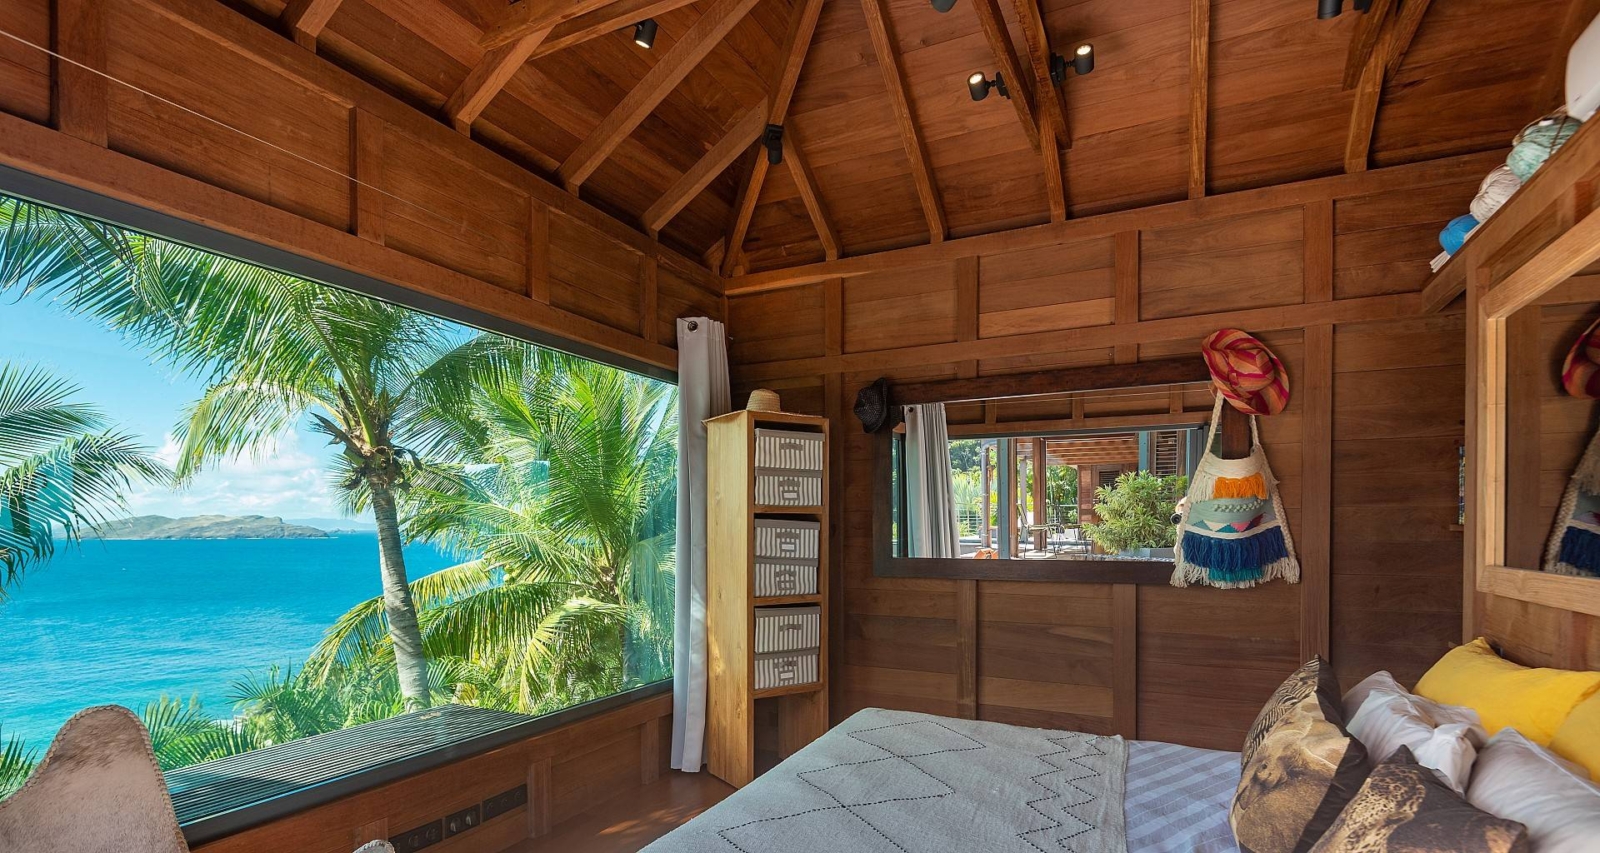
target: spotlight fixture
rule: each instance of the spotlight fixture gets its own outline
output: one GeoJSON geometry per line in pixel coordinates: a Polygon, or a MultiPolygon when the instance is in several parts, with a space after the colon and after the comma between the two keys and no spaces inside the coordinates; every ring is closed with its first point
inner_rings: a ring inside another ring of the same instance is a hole
{"type": "Polygon", "coordinates": [[[1069,67],[1079,75],[1089,74],[1094,68],[1094,50],[1092,44],[1084,43],[1075,48],[1070,62],[1062,55],[1053,53],[1050,58],[1049,69],[1051,81],[1054,85],[1059,86],[1065,82],[1069,67]]]}
{"type": "Polygon", "coordinates": [[[949,12],[954,6],[957,0],[930,0],[932,6],[937,12],[942,13],[949,12]]]}
{"type": "MultiPolygon", "coordinates": [[[[1343,9],[1343,0],[1318,0],[1318,19],[1328,19],[1339,16],[1343,9]]],[[[1356,12],[1366,13],[1370,11],[1371,5],[1371,0],[1354,0],[1352,5],[1356,12]]]]}
{"type": "Polygon", "coordinates": [[[761,141],[767,152],[767,158],[770,165],[779,165],[782,161],[782,141],[784,130],[783,125],[773,124],[767,124],[763,132],[761,141]]]}
{"type": "Polygon", "coordinates": [[[980,101],[987,97],[991,88],[997,90],[1002,97],[1010,98],[1002,73],[996,72],[993,80],[986,79],[984,73],[980,71],[970,75],[967,81],[970,95],[974,101],[980,101]]]}
{"type": "Polygon", "coordinates": [[[635,23],[633,39],[634,43],[645,49],[652,49],[659,25],[652,17],[635,23]]]}

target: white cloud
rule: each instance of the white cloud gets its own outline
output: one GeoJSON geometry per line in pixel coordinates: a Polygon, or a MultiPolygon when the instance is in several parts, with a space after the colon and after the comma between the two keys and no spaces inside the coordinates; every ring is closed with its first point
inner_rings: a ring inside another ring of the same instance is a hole
{"type": "MultiPolygon", "coordinates": [[[[291,429],[276,436],[256,453],[223,460],[206,468],[180,490],[138,488],[128,496],[128,508],[131,514],[181,516],[208,514],[281,516],[290,518],[340,515],[338,502],[328,482],[324,460],[301,448],[301,436],[291,429]]],[[[157,456],[169,466],[177,462],[178,442],[169,434],[157,456]]]]}

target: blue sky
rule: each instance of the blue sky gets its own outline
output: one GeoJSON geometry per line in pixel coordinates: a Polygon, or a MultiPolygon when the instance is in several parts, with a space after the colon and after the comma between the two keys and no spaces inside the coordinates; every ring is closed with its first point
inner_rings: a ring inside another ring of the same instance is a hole
{"type": "MultiPolygon", "coordinates": [[[[91,320],[71,315],[42,299],[0,297],[0,362],[41,367],[83,389],[79,399],[98,405],[122,430],[141,436],[145,444],[171,461],[175,448],[171,433],[185,407],[200,396],[202,384],[153,362],[147,354],[91,320]]],[[[303,421],[300,427],[277,437],[272,447],[258,457],[224,461],[179,491],[143,488],[128,497],[130,513],[184,516],[216,513],[230,515],[257,514],[290,518],[337,518],[341,516],[324,472],[334,454],[325,437],[307,430],[303,421]]]]}

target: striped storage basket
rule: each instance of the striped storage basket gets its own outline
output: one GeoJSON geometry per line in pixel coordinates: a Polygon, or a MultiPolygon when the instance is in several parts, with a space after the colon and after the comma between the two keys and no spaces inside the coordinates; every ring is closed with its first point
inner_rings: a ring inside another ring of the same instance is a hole
{"type": "Polygon", "coordinates": [[[754,564],[754,594],[759,597],[810,595],[817,593],[818,565],[816,561],[799,561],[765,560],[758,558],[754,564]]]}
{"type": "Polygon", "coordinates": [[[824,439],[823,434],[757,428],[755,432],[755,464],[757,468],[776,468],[819,472],[823,469],[824,439]]]}
{"type": "Polygon", "coordinates": [[[758,468],[755,473],[755,501],[760,506],[819,507],[822,503],[822,477],[821,473],[784,469],[758,468]]]}
{"type": "Polygon", "coordinates": [[[791,561],[796,559],[814,561],[819,558],[819,542],[820,522],[774,519],[756,519],[754,523],[755,557],[791,561]]]}
{"type": "Polygon", "coordinates": [[[816,649],[803,651],[756,655],[755,660],[755,689],[761,690],[800,684],[814,683],[818,681],[819,653],[816,649]]]}
{"type": "Polygon", "coordinates": [[[755,652],[761,654],[819,648],[820,644],[821,607],[816,605],[803,606],[755,608],[755,652]]]}

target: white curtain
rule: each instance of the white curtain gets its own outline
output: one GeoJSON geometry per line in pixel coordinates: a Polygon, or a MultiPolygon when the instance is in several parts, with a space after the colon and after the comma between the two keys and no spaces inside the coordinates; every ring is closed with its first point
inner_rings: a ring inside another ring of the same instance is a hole
{"type": "Polygon", "coordinates": [[[671,768],[696,773],[702,768],[707,696],[707,433],[703,420],[730,411],[729,375],[723,324],[703,317],[677,320],[679,363],[679,450],[677,496],[677,562],[674,652],[674,705],[671,768]]]}
{"type": "Polygon", "coordinates": [[[942,403],[904,406],[907,513],[909,557],[959,557],[959,529],[954,499],[945,408],[942,403]]]}

